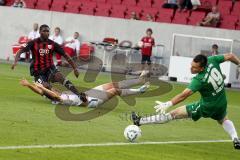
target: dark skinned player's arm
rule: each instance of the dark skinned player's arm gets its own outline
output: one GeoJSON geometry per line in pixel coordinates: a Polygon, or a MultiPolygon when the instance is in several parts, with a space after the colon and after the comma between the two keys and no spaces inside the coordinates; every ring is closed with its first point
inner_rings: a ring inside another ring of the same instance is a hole
{"type": "Polygon", "coordinates": [[[17,51],[14,62],[11,68],[14,69],[15,67],[16,66],[21,54],[30,50],[31,50],[32,46],[33,48],[34,43],[35,42],[31,41],[27,43],[26,46],[17,51]]]}
{"type": "Polygon", "coordinates": [[[77,68],[76,64],[74,63],[70,56],[65,53],[64,52],[63,56],[72,67],[75,71],[77,68]]]}
{"type": "Polygon", "coordinates": [[[75,76],[78,77],[79,75],[76,64],[74,63],[70,56],[65,53],[62,47],[61,47],[56,43],[54,43],[55,47],[53,48],[55,48],[55,52],[58,53],[64,57],[71,66],[73,68],[75,76]]]}

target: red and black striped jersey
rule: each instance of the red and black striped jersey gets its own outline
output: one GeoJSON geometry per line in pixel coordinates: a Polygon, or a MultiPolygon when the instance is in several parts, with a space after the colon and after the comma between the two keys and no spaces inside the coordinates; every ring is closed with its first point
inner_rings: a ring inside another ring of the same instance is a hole
{"type": "Polygon", "coordinates": [[[49,39],[46,41],[42,41],[41,38],[38,38],[28,42],[24,48],[22,48],[23,52],[26,52],[31,51],[33,61],[32,59],[32,62],[31,67],[33,67],[35,73],[36,72],[43,72],[47,70],[52,66],[54,65],[53,60],[53,54],[56,53],[61,54],[59,55],[64,55],[65,53],[61,46],[49,39]]]}

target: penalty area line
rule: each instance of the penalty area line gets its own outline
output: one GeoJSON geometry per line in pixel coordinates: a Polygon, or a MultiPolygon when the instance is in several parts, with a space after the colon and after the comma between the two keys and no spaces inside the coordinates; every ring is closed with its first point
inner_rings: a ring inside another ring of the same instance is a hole
{"type": "Polygon", "coordinates": [[[202,140],[198,141],[174,141],[156,142],[141,142],[129,143],[121,142],[105,143],[87,144],[54,144],[36,145],[31,145],[13,146],[0,146],[0,150],[9,150],[26,149],[35,149],[54,148],[72,148],[89,147],[108,146],[118,146],[143,145],[152,145],[171,144],[188,144],[207,143],[218,143],[233,142],[230,140],[202,140]]]}

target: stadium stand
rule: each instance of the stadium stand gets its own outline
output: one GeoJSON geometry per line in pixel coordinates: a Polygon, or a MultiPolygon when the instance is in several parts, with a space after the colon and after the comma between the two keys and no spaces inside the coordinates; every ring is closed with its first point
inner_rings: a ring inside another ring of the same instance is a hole
{"type": "MultiPolygon", "coordinates": [[[[224,0],[201,0],[201,5],[196,11],[184,12],[179,12],[172,9],[168,9],[162,8],[163,3],[164,5],[165,0],[25,0],[27,8],[34,9],[49,10],[53,11],[74,13],[79,14],[83,14],[108,17],[123,18],[129,19],[132,12],[136,12],[139,16],[140,20],[147,20],[147,15],[151,15],[156,22],[173,23],[187,25],[196,25],[196,23],[202,20],[208,12],[210,12],[212,6],[217,5],[222,16],[221,24],[219,26],[220,28],[231,29],[239,29],[238,25],[240,13],[239,11],[240,7],[240,1],[224,0]]],[[[11,6],[14,0],[7,0],[7,5],[11,6]]]]}

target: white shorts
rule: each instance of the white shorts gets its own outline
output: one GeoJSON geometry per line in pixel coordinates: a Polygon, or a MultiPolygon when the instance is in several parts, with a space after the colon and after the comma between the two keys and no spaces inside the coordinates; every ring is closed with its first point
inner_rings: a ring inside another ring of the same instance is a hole
{"type": "Polygon", "coordinates": [[[62,101],[62,104],[67,105],[74,106],[78,106],[82,104],[82,102],[78,96],[74,94],[72,94],[62,93],[60,97],[61,97],[62,101]]]}
{"type": "MultiPolygon", "coordinates": [[[[88,103],[89,103],[88,107],[92,108],[96,108],[99,105],[103,103],[109,99],[108,96],[107,92],[104,90],[102,86],[98,86],[85,92],[86,96],[87,94],[88,103]]],[[[63,93],[61,94],[62,104],[66,105],[75,106],[79,106],[83,103],[82,102],[78,96],[74,94],[70,93],[63,93]]]]}
{"type": "Polygon", "coordinates": [[[108,94],[103,88],[103,86],[98,86],[96,87],[85,92],[85,93],[87,96],[92,98],[99,99],[102,103],[108,100],[109,98],[108,94]]]}

